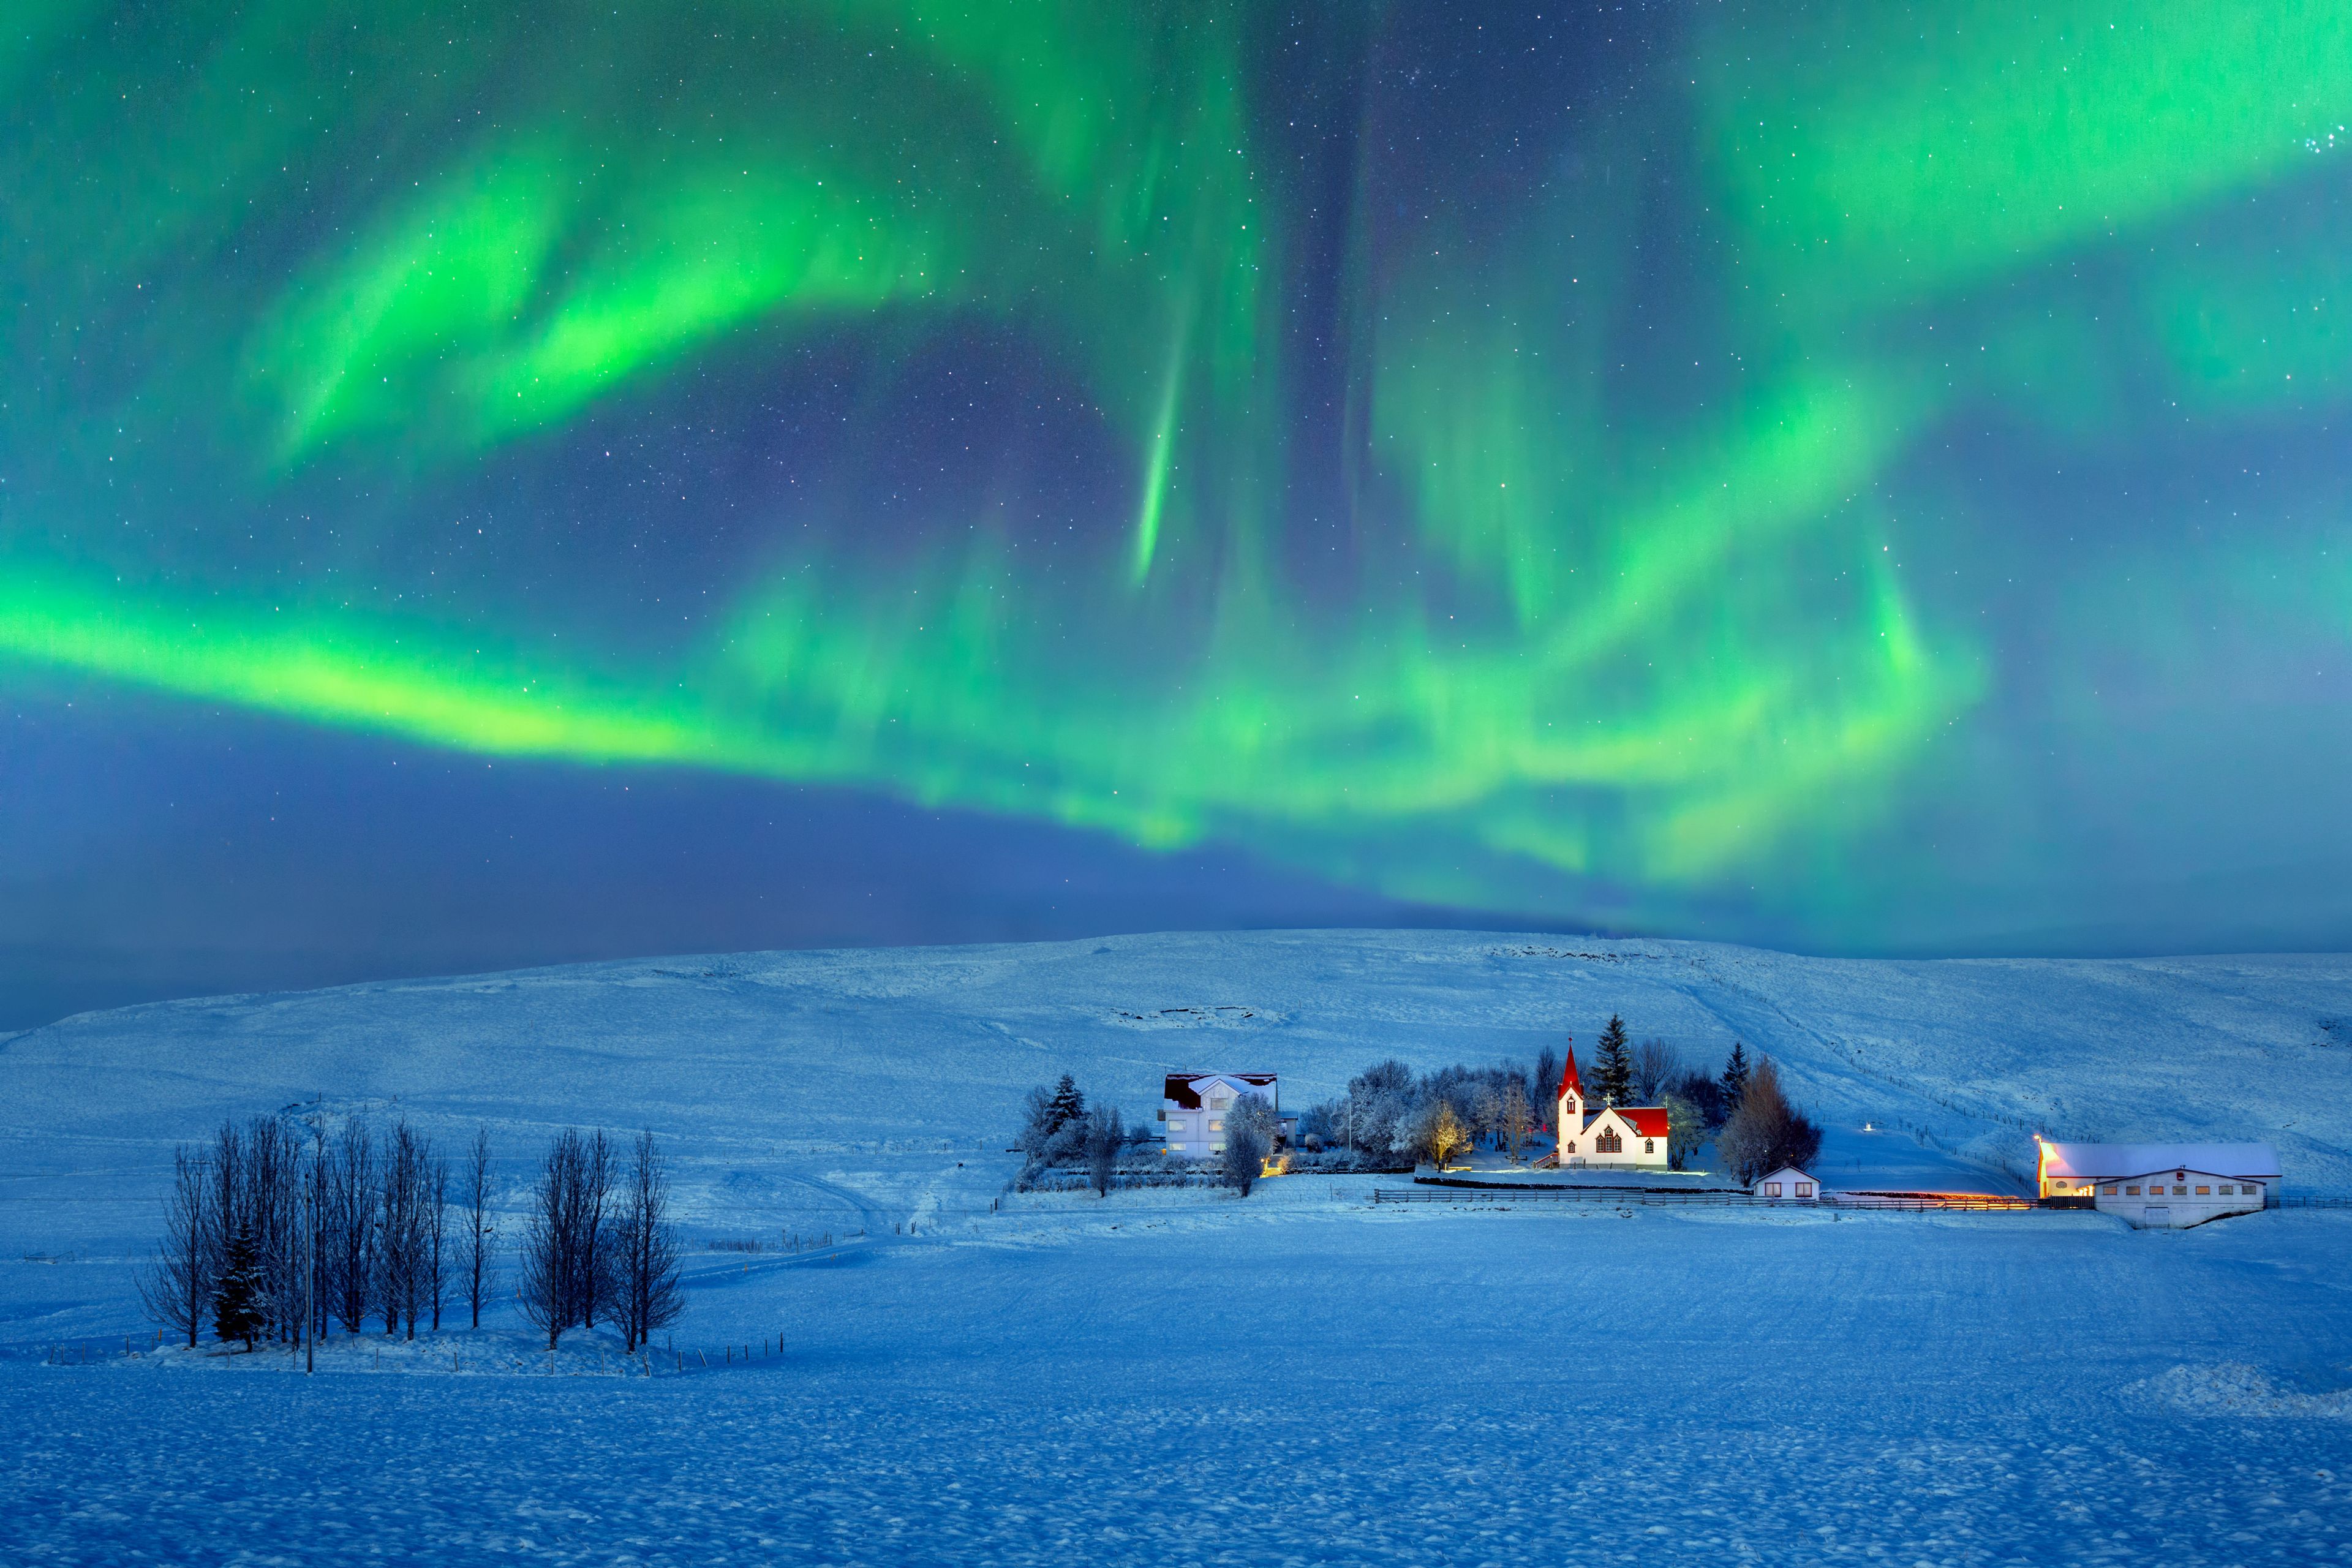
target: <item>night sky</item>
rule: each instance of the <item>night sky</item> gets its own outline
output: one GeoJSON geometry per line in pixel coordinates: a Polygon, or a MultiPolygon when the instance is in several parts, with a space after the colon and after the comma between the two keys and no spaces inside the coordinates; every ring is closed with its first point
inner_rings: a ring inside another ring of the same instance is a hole
{"type": "Polygon", "coordinates": [[[0,43],[0,1028],[132,998],[642,952],[1230,925],[1469,921],[1718,937],[1825,952],[2095,952],[2352,946],[2352,13],[2339,3],[1517,5],[886,0],[476,5],[13,0],[0,43]]]}

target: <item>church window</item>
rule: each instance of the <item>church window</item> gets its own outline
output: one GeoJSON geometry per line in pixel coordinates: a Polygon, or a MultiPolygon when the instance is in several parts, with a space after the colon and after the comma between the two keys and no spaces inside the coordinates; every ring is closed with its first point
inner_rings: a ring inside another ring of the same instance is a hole
{"type": "Polygon", "coordinates": [[[1654,1153],[1654,1139],[1644,1139],[1644,1153],[1654,1153]]]}
{"type": "Polygon", "coordinates": [[[1603,1132],[1597,1137],[1595,1142],[1596,1152],[1612,1153],[1622,1152],[1622,1139],[1618,1133],[1612,1131],[1603,1132]]]}
{"type": "Polygon", "coordinates": [[[1566,1148],[1569,1152],[1573,1153],[1577,1152],[1577,1145],[1576,1141],[1571,1140],[1567,1142],[1566,1148]]]}

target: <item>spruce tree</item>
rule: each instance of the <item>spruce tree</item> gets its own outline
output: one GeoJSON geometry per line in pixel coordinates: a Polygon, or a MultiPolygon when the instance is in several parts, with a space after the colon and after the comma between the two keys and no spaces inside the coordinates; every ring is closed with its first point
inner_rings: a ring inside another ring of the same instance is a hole
{"type": "Polygon", "coordinates": [[[1736,1114],[1746,1093],[1750,1075],[1750,1067],[1745,1052],[1743,1043],[1736,1039],[1720,1079],[1726,1116],[1736,1114]]]}
{"type": "Polygon", "coordinates": [[[216,1338],[225,1343],[232,1340],[243,1340],[248,1352],[254,1348],[254,1337],[266,1325],[258,1289],[259,1262],[258,1249],[249,1227],[241,1224],[229,1238],[225,1250],[223,1270],[215,1289],[213,1305],[216,1338]]]}
{"type": "Polygon", "coordinates": [[[1049,1135],[1078,1122],[1084,1116],[1086,1109],[1084,1097],[1076,1085],[1072,1075],[1065,1072],[1056,1086],[1050,1103],[1046,1131],[1049,1135]]]}
{"type": "Polygon", "coordinates": [[[1627,1044],[1627,1032],[1622,1017],[1612,1015],[1598,1041],[1592,1092],[1606,1105],[1629,1105],[1633,1067],[1631,1053],[1627,1044]]]}

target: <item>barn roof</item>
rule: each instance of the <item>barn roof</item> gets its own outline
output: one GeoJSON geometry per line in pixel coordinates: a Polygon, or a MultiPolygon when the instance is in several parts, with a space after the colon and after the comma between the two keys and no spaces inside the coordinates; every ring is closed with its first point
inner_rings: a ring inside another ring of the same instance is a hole
{"type": "Polygon", "coordinates": [[[2278,1157],[2269,1145],[2255,1143],[2110,1143],[2042,1142],[2042,1176],[2100,1180],[2137,1177],[2162,1170],[2191,1170],[2216,1175],[2276,1180],[2279,1175],[2278,1157]]]}

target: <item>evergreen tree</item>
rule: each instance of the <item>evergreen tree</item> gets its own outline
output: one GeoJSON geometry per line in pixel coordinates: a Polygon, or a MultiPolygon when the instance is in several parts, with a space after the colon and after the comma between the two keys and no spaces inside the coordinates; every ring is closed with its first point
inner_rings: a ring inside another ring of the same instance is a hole
{"type": "Polygon", "coordinates": [[[1072,1075],[1065,1072],[1055,1089],[1049,1106],[1046,1132],[1050,1135],[1080,1121],[1086,1111],[1084,1097],[1076,1085],[1072,1075]]]}
{"type": "Polygon", "coordinates": [[[1621,1017],[1613,1014],[1599,1038],[1593,1074],[1592,1096],[1606,1105],[1630,1105],[1630,1096],[1633,1067],[1625,1026],[1621,1017]]]}
{"type": "Polygon", "coordinates": [[[223,1268],[214,1297],[215,1331],[219,1341],[243,1340],[251,1352],[255,1336],[266,1326],[259,1289],[259,1251],[249,1226],[240,1225],[228,1239],[223,1256],[223,1268]]]}
{"type": "Polygon", "coordinates": [[[1742,1042],[1736,1039],[1722,1074],[1720,1081],[1726,1116],[1736,1112],[1746,1093],[1751,1070],[1742,1042]]]}

